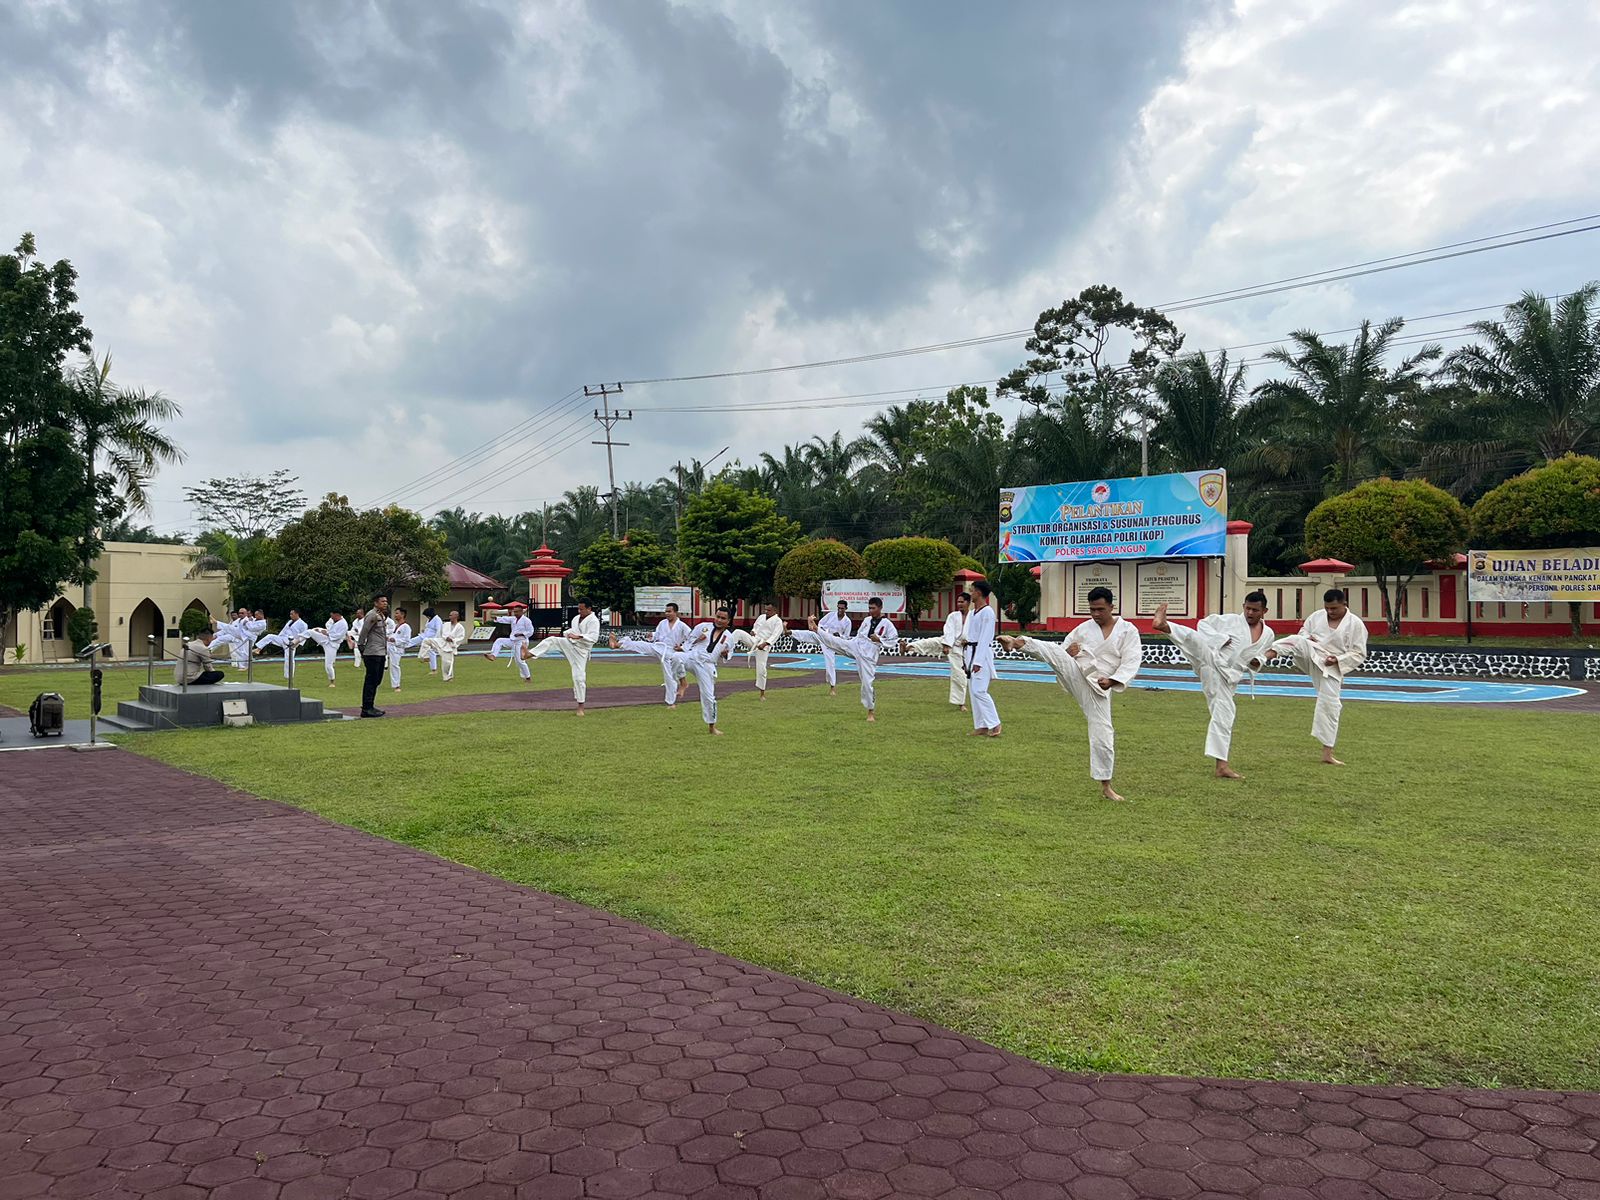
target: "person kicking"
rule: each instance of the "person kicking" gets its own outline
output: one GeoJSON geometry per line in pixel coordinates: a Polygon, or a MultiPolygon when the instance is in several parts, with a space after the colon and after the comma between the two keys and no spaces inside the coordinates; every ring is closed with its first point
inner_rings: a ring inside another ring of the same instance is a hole
{"type": "MultiPolygon", "coordinates": [[[[717,723],[718,713],[716,687],[718,662],[730,660],[735,644],[730,628],[731,612],[727,607],[718,607],[712,621],[697,625],[682,649],[668,653],[666,660],[677,677],[682,679],[686,688],[688,675],[692,673],[697,681],[703,719],[711,736],[723,736],[717,723]]],[[[614,648],[632,649],[636,653],[652,653],[637,647],[653,645],[637,639],[617,639],[613,633],[610,644],[614,648]]]]}
{"type": "Polygon", "coordinates": [[[1112,786],[1115,760],[1111,694],[1124,691],[1142,665],[1142,647],[1136,627],[1114,614],[1114,594],[1104,586],[1092,588],[1088,594],[1090,619],[1076,626],[1061,645],[1023,636],[999,638],[1000,644],[1010,651],[1026,653],[1052,667],[1062,687],[1078,701],[1087,721],[1091,777],[1099,784],[1104,798],[1116,801],[1126,800],[1112,786]]]}
{"type": "Polygon", "coordinates": [[[283,668],[286,679],[292,678],[294,659],[299,647],[308,638],[309,632],[308,626],[297,609],[290,609],[289,620],[277,634],[263,635],[255,643],[252,653],[258,657],[268,646],[279,646],[283,655],[283,668]]]}
{"type": "MultiPolygon", "coordinates": [[[[837,602],[835,611],[824,616],[811,626],[816,633],[826,632],[845,640],[851,639],[853,631],[853,624],[848,614],[847,602],[842,599],[837,602]]],[[[835,651],[826,644],[819,643],[823,659],[824,671],[829,687],[829,696],[837,695],[837,668],[835,651]]]]}
{"type": "Polygon", "coordinates": [[[531,669],[528,663],[527,649],[535,630],[533,622],[525,610],[521,615],[515,618],[508,637],[494,640],[489,650],[484,655],[485,659],[492,660],[498,656],[502,646],[510,646],[512,659],[516,664],[524,683],[531,682],[531,669]]]}
{"type": "Polygon", "coordinates": [[[550,654],[560,654],[566,658],[570,667],[577,716],[585,716],[586,682],[586,670],[590,655],[600,636],[599,618],[586,601],[580,600],[577,605],[577,613],[567,631],[562,635],[548,637],[534,646],[523,646],[520,656],[524,665],[531,660],[550,654]]]}
{"type": "Polygon", "coordinates": [[[1217,778],[1240,780],[1244,777],[1231,767],[1229,759],[1232,734],[1237,712],[1236,691],[1243,678],[1260,670],[1273,654],[1274,634],[1264,621],[1267,601],[1265,593],[1258,590],[1246,595],[1242,614],[1214,614],[1201,619],[1193,629],[1167,621],[1167,604],[1158,606],[1151,625],[1154,631],[1168,635],[1184,655],[1199,677],[1210,715],[1204,754],[1214,759],[1217,778]]]}
{"type": "Polygon", "coordinates": [[[1349,612],[1347,594],[1343,589],[1332,588],[1325,591],[1323,609],[1314,612],[1304,621],[1300,633],[1279,638],[1271,655],[1292,654],[1300,667],[1310,675],[1316,691],[1312,733],[1321,746],[1323,764],[1335,766],[1346,765],[1334,755],[1342,709],[1342,683],[1346,675],[1360,667],[1367,657],[1368,637],[1366,623],[1349,612]]]}
{"type": "Polygon", "coordinates": [[[325,661],[325,671],[330,689],[336,686],[336,659],[341,647],[346,643],[351,627],[340,612],[336,610],[330,612],[328,620],[324,626],[308,630],[307,637],[323,650],[325,661]]]}
{"type": "Polygon", "coordinates": [[[442,623],[438,633],[424,640],[423,645],[430,657],[435,657],[442,667],[442,682],[452,682],[456,656],[468,639],[468,631],[460,619],[460,611],[450,610],[448,622],[442,623]]]}
{"type": "Polygon", "coordinates": [[[968,686],[969,682],[963,637],[971,607],[970,598],[965,591],[956,596],[956,606],[945,620],[941,634],[936,637],[918,639],[908,644],[917,653],[944,657],[949,664],[949,703],[963,713],[967,711],[968,686]]]}
{"type": "Polygon", "coordinates": [[[881,652],[895,653],[898,649],[898,633],[894,624],[884,617],[881,599],[874,597],[869,600],[868,615],[864,617],[854,637],[847,639],[823,630],[817,617],[809,618],[809,631],[795,631],[792,635],[798,643],[819,645],[825,650],[832,649],[834,653],[848,655],[855,661],[860,687],[860,696],[868,722],[875,722],[875,678],[881,652]]]}

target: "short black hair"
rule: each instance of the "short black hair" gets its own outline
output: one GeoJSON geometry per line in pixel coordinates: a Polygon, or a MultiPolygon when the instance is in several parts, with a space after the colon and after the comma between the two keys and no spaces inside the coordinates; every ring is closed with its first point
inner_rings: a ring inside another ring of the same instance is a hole
{"type": "Polygon", "coordinates": [[[966,601],[970,602],[971,598],[970,594],[964,591],[958,593],[956,597],[957,602],[966,601]]]}
{"type": "Polygon", "coordinates": [[[1114,595],[1110,588],[1103,586],[1097,586],[1088,591],[1087,602],[1091,604],[1099,600],[1103,600],[1114,606],[1114,595]]]}
{"type": "Polygon", "coordinates": [[[1258,604],[1263,607],[1267,607],[1267,596],[1263,590],[1258,589],[1247,594],[1243,601],[1247,604],[1258,604]]]}
{"type": "Polygon", "coordinates": [[[992,595],[992,588],[988,581],[983,579],[972,581],[972,588],[981,593],[984,598],[987,599],[992,595]]]}
{"type": "Polygon", "coordinates": [[[871,597],[868,602],[869,607],[876,606],[881,609],[883,606],[883,601],[878,597],[871,597]]]}
{"type": "Polygon", "coordinates": [[[847,607],[848,603],[846,599],[840,598],[836,603],[838,607],[847,607]]]}
{"type": "Polygon", "coordinates": [[[669,602],[665,607],[666,612],[679,612],[679,606],[673,602],[669,602]]]}
{"type": "Polygon", "coordinates": [[[575,600],[575,604],[581,606],[590,608],[592,610],[593,606],[587,598],[579,598],[575,600]]]}
{"type": "Polygon", "coordinates": [[[1323,602],[1347,602],[1348,598],[1345,590],[1338,588],[1329,588],[1323,595],[1323,602]]]}
{"type": "Polygon", "coordinates": [[[732,613],[731,609],[725,605],[720,605],[714,610],[718,614],[727,614],[731,620],[732,613]]]}
{"type": "Polygon", "coordinates": [[[384,600],[388,599],[387,593],[377,593],[372,598],[372,603],[375,603],[379,600],[384,600]]]}
{"type": "Polygon", "coordinates": [[[436,614],[436,610],[431,606],[422,609],[422,615],[431,618],[436,614]]]}

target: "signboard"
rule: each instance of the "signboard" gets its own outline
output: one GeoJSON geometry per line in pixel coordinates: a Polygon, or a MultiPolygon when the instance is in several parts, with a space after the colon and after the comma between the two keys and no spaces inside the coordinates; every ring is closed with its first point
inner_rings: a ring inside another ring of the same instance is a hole
{"type": "Polygon", "coordinates": [[[1123,599],[1122,590],[1122,567],[1119,563],[1072,563],[1073,585],[1073,615],[1089,616],[1088,593],[1094,588],[1103,586],[1111,589],[1115,600],[1114,610],[1121,611],[1123,599]]]}
{"type": "Polygon", "coordinates": [[[677,604],[680,613],[687,614],[693,610],[693,588],[685,586],[665,586],[661,587],[635,587],[635,612],[664,613],[668,603],[677,604]]]}
{"type": "Polygon", "coordinates": [[[1223,556],[1227,521],[1226,473],[1220,469],[1185,473],[1005,489],[1000,492],[999,523],[999,557],[1006,562],[1223,556]]]}
{"type": "Polygon", "coordinates": [[[876,597],[882,600],[884,614],[903,614],[906,610],[906,591],[901,585],[860,579],[825,580],[822,587],[821,606],[824,612],[833,611],[840,599],[847,602],[847,611],[866,613],[869,599],[876,597]]]}
{"type": "Polygon", "coordinates": [[[1161,561],[1137,563],[1135,567],[1136,593],[1135,611],[1138,616],[1153,616],[1160,605],[1167,604],[1169,616],[1188,617],[1190,564],[1161,561]]]}
{"type": "Polygon", "coordinates": [[[1468,588],[1471,601],[1513,603],[1568,601],[1577,602],[1600,602],[1600,548],[1585,548],[1532,551],[1504,550],[1472,550],[1468,552],[1468,588]]]}

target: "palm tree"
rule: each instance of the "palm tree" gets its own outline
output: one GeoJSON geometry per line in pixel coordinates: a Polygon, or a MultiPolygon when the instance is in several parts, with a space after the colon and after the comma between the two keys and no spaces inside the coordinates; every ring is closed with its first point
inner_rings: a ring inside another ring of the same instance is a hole
{"type": "Polygon", "coordinates": [[[1548,299],[1529,291],[1504,310],[1504,321],[1482,321],[1471,327],[1484,342],[1456,349],[1443,363],[1443,370],[1458,382],[1482,392],[1506,442],[1536,452],[1548,461],[1592,447],[1600,420],[1600,285],[1592,282],[1561,300],[1553,311],[1548,299]]]}
{"type": "MultiPolygon", "coordinates": [[[[162,464],[181,462],[184,456],[173,441],[162,432],[158,424],[181,416],[180,407],[160,393],[119,387],[110,383],[111,359],[109,353],[98,363],[91,354],[69,377],[73,418],[83,436],[92,492],[98,464],[103,458],[105,472],[129,509],[148,515],[150,507],[146,486],[162,464]]],[[[90,585],[84,584],[84,607],[90,605],[90,585]]]]}
{"type": "Polygon", "coordinates": [[[548,526],[548,541],[566,563],[575,569],[579,566],[582,551],[600,537],[609,533],[611,526],[608,506],[602,501],[599,489],[593,486],[582,486],[565,493],[562,500],[550,508],[548,526]]]}
{"type": "Polygon", "coordinates": [[[1016,444],[1027,461],[1026,474],[1038,484],[1104,478],[1124,474],[1134,466],[1134,443],[1123,423],[1120,409],[1106,398],[1075,393],[1045,403],[1018,417],[1015,429],[1016,444]]]}
{"type": "Polygon", "coordinates": [[[1390,370],[1384,363],[1391,344],[1405,323],[1394,317],[1376,327],[1364,320],[1355,339],[1347,345],[1326,343],[1316,332],[1301,330],[1290,335],[1295,348],[1275,347],[1265,356],[1287,368],[1288,378],[1266,381],[1255,388],[1249,414],[1267,436],[1252,458],[1278,477],[1291,477],[1331,494],[1347,489],[1365,477],[1403,465],[1411,444],[1402,420],[1406,400],[1422,389],[1426,378],[1424,365],[1441,357],[1442,349],[1431,342],[1390,370]]]}
{"type": "Polygon", "coordinates": [[[1155,417],[1151,432],[1160,460],[1171,470],[1192,471],[1212,467],[1232,468],[1248,444],[1244,366],[1231,366],[1225,351],[1211,361],[1201,352],[1162,366],[1154,381],[1155,417]]]}
{"type": "Polygon", "coordinates": [[[866,436],[857,443],[863,446],[862,457],[868,462],[891,472],[904,473],[914,465],[918,452],[918,434],[927,421],[932,406],[928,401],[916,400],[904,406],[893,405],[884,412],[873,416],[865,424],[866,436]]]}

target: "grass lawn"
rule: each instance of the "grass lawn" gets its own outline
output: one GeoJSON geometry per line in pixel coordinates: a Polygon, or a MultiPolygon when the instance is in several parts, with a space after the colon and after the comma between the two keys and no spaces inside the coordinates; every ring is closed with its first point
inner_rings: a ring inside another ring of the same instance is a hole
{"type": "MultiPolygon", "coordinates": [[[[570,672],[564,659],[547,658],[533,662],[533,682],[524,685],[509,659],[486,663],[479,654],[458,656],[455,679],[447,685],[411,657],[404,662],[402,692],[391,692],[386,673],[378,703],[385,708],[454,695],[530,690],[570,690],[570,672]]],[[[71,668],[7,668],[0,671],[0,704],[24,711],[41,690],[62,693],[70,720],[88,717],[89,685],[87,668],[81,665],[71,668]]],[[[336,666],[337,687],[327,688],[322,657],[302,656],[296,667],[296,681],[306,698],[323,700],[329,707],[359,707],[363,670],[360,664],[341,659],[336,666]]],[[[633,658],[623,661],[596,660],[590,669],[591,685],[645,685],[661,683],[660,667],[643,659],[633,658]]],[[[143,662],[136,666],[106,665],[102,688],[102,713],[115,714],[117,701],[135,699],[148,674],[143,662]]],[[[259,682],[282,684],[282,658],[264,656],[256,660],[254,676],[259,682]]],[[[171,662],[164,669],[157,665],[156,682],[172,683],[171,662]]],[[[731,670],[729,678],[753,678],[754,671],[741,668],[731,670]]],[[[227,681],[243,681],[244,675],[227,667],[225,674],[227,681]]]]}
{"type": "MultiPolygon", "coordinates": [[[[968,739],[969,719],[946,709],[943,681],[882,677],[879,725],[866,726],[851,687],[831,701],[820,687],[726,698],[723,739],[705,738],[696,705],[594,711],[576,739],[570,713],[494,713],[336,726],[197,731],[130,738],[136,750],[528,885],[598,905],[728,953],[929,1018],[1063,1068],[1371,1082],[1600,1088],[1600,801],[1593,786],[1593,715],[1355,703],[1345,706],[1342,771],[1316,764],[1308,701],[1243,699],[1235,755],[1247,783],[1214,782],[1201,752],[1205,714],[1197,695],[1136,691],[1117,700],[1119,786],[1135,803],[1104,803],[1087,780],[1082,717],[1054,685],[997,683],[1005,739],[968,739]],[[423,739],[455,751],[447,761],[408,753],[423,739]]],[[[591,687],[636,668],[597,664],[591,687]]]]}

